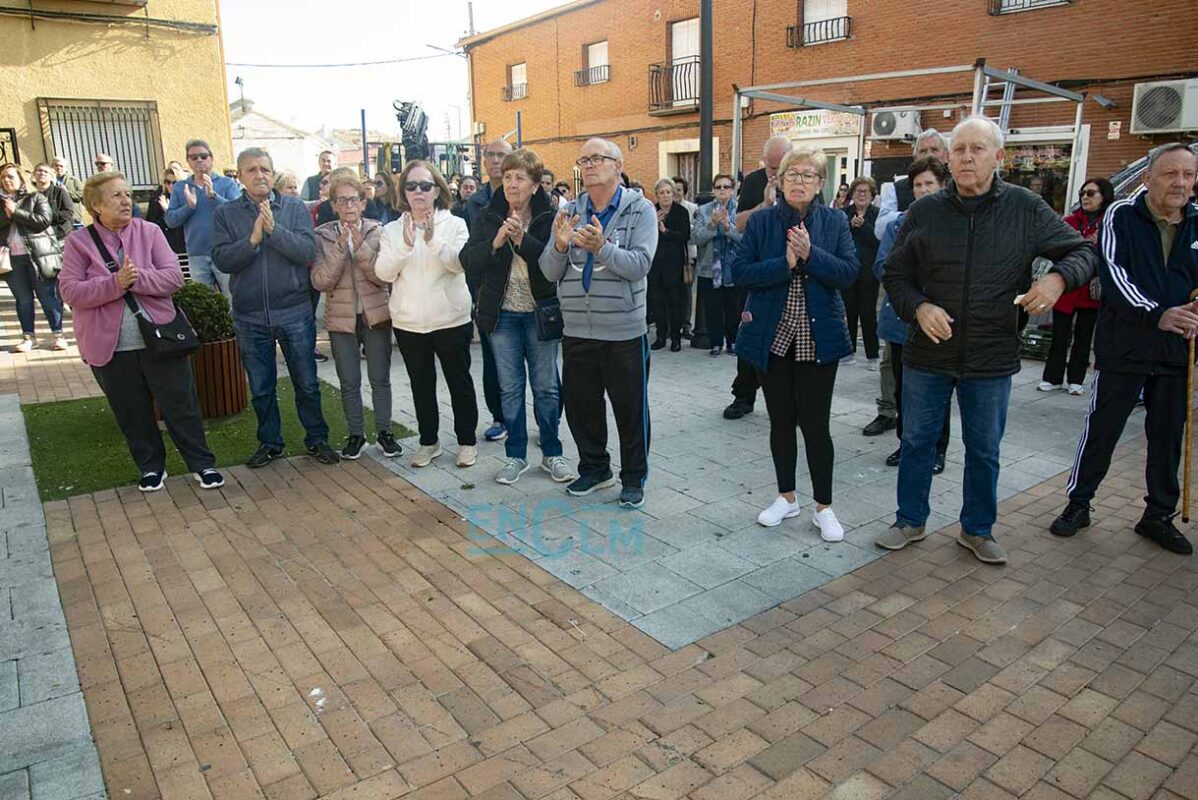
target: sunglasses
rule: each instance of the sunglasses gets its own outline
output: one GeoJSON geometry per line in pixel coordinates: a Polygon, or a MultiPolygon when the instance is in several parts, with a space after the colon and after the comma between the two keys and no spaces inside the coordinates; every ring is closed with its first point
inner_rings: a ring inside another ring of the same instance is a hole
{"type": "Polygon", "coordinates": [[[436,184],[430,181],[409,181],[404,183],[404,189],[410,192],[414,192],[418,191],[423,192],[431,192],[434,188],[436,184]]]}
{"type": "Polygon", "coordinates": [[[205,160],[211,157],[211,153],[198,153],[196,154],[191,154],[187,155],[187,161],[194,161],[205,160]]]}
{"type": "Polygon", "coordinates": [[[732,184],[723,184],[721,185],[717,185],[713,187],[716,190],[723,190],[725,189],[730,190],[734,188],[732,184]]]}
{"type": "Polygon", "coordinates": [[[1085,189],[1080,192],[1080,197],[1089,197],[1100,196],[1101,192],[1097,190],[1093,189],[1085,189]]]}
{"type": "Polygon", "coordinates": [[[173,186],[176,182],[177,181],[171,180],[166,180],[163,182],[165,186],[173,186]]]}

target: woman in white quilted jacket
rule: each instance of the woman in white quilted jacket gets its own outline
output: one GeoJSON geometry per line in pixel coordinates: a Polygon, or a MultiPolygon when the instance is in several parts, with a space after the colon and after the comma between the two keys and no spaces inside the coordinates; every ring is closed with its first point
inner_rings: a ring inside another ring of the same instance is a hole
{"type": "Polygon", "coordinates": [[[471,467],[477,459],[478,408],[470,366],[470,344],[472,339],[471,298],[458,256],[469,236],[465,221],[451,214],[452,194],[448,184],[433,164],[422,160],[409,161],[397,182],[400,218],[384,226],[375,272],[378,277],[393,284],[389,306],[395,334],[411,383],[420,441],[410,464],[423,468],[440,455],[436,361],[440,362],[450,393],[458,449],[457,466],[471,467]]]}

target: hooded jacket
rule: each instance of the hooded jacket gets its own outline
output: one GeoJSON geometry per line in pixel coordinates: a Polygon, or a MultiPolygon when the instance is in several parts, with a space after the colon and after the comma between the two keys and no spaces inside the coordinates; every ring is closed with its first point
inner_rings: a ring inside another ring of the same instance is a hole
{"type": "Polygon", "coordinates": [[[363,218],[361,222],[362,244],[351,252],[349,246],[340,243],[341,223],[337,221],[326,223],[315,229],[316,256],[311,268],[311,282],[314,288],[326,294],[324,323],[327,331],[356,334],[359,304],[368,326],[373,327],[390,320],[389,302],[390,284],[377,276],[375,269],[382,233],[382,226],[375,221],[363,218]]]}
{"type": "MultiPolygon", "coordinates": [[[[460,261],[466,273],[468,284],[478,287],[476,311],[476,319],[480,328],[490,334],[496,327],[510,276],[513,253],[510,242],[496,251],[491,248],[496,235],[509,215],[509,206],[502,188],[494,193],[490,202],[480,216],[467,244],[460,254],[460,261]]],[[[527,265],[531,292],[536,301],[556,296],[556,283],[545,276],[538,263],[547,245],[552,239],[552,228],[557,209],[555,204],[551,204],[544,191],[538,188],[529,201],[531,219],[517,252],[527,265]]]]}
{"type": "Polygon", "coordinates": [[[898,243],[885,262],[884,285],[899,319],[913,323],[917,307],[926,301],[942,307],[953,321],[951,339],[934,344],[916,323],[903,350],[904,366],[961,378],[993,378],[1013,375],[1020,370],[1020,320],[1015,298],[1032,286],[1032,261],[1040,256],[1055,262],[1051,270],[1063,277],[1067,291],[1085,285],[1096,272],[1098,257],[1096,249],[1063,221],[1041,197],[1020,186],[1006,183],[996,176],[990,191],[972,206],[963,202],[952,179],[945,188],[910,205],[896,238],[898,243]]]}
{"type": "MultiPolygon", "coordinates": [[[[659,241],[655,207],[639,193],[627,190],[620,192],[619,205],[604,231],[606,242],[594,256],[590,292],[583,290],[582,279],[588,251],[572,243],[564,254],[552,244],[547,246],[540,260],[541,269],[547,278],[557,282],[566,336],[606,341],[625,341],[646,335],[646,279],[659,241]]],[[[566,207],[566,216],[589,220],[595,213],[588,194],[584,192],[566,207]]]]}
{"type": "Polygon", "coordinates": [[[432,239],[428,243],[418,231],[411,246],[404,241],[403,226],[407,214],[383,227],[378,258],[375,267],[376,275],[382,280],[393,284],[389,304],[393,327],[404,331],[421,334],[467,325],[471,320],[471,298],[458,256],[468,239],[466,224],[447,209],[439,209],[435,211],[432,239]]]}

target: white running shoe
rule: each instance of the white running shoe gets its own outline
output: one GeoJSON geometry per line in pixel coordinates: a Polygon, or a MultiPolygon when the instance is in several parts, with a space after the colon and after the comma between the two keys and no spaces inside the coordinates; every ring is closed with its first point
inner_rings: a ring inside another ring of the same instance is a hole
{"type": "Polygon", "coordinates": [[[815,511],[812,520],[814,525],[819,528],[822,539],[827,542],[841,542],[844,538],[844,530],[830,506],[820,511],[815,511]]]}
{"type": "Polygon", "coordinates": [[[1045,392],[1054,391],[1063,388],[1063,384],[1053,384],[1046,381],[1041,381],[1036,387],[1038,391],[1045,392]]]}
{"type": "Polygon", "coordinates": [[[442,450],[438,443],[431,445],[420,445],[413,455],[411,462],[411,466],[417,468],[427,467],[431,463],[433,459],[438,457],[442,454],[442,450]]]}
{"type": "Polygon", "coordinates": [[[785,519],[796,517],[800,512],[800,504],[797,499],[793,504],[780,495],[775,500],[772,505],[760,512],[757,519],[758,524],[767,527],[776,527],[785,519]]]}
{"type": "Polygon", "coordinates": [[[1079,396],[1083,394],[1085,390],[1084,384],[1073,384],[1071,383],[1067,385],[1067,393],[1072,396],[1079,396]]]}
{"type": "Polygon", "coordinates": [[[456,461],[456,465],[461,468],[473,466],[476,462],[477,458],[477,446],[467,445],[460,445],[456,461]]]}

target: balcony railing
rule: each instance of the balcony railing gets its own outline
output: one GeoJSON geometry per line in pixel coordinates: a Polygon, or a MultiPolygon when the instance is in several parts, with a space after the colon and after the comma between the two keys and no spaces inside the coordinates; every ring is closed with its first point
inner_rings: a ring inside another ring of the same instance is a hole
{"type": "Polygon", "coordinates": [[[791,26],[787,28],[787,47],[794,48],[848,39],[851,32],[851,17],[845,16],[814,21],[798,26],[791,26]]]}
{"type": "Polygon", "coordinates": [[[523,99],[527,97],[527,83],[520,83],[502,87],[502,96],[504,101],[513,101],[523,99]]]}
{"type": "Polygon", "coordinates": [[[575,71],[574,76],[574,82],[576,86],[587,86],[606,82],[610,80],[609,65],[603,64],[575,71]]]}
{"type": "Polygon", "coordinates": [[[1069,5],[1073,0],[989,0],[989,14],[994,15],[1000,15],[1056,6],[1069,5]]]}
{"type": "Polygon", "coordinates": [[[649,65],[649,103],[650,111],[661,111],[676,108],[691,108],[697,105],[699,97],[699,56],[692,56],[671,61],[649,65]]]}

